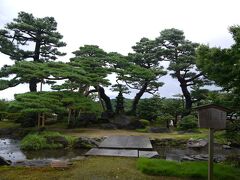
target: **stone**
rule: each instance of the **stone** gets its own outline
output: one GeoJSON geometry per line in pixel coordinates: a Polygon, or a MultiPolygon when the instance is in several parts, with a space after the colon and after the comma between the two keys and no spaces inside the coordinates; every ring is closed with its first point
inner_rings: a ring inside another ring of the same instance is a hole
{"type": "Polygon", "coordinates": [[[185,157],[184,155],[181,159],[181,161],[194,161],[195,159],[191,157],[185,155],[185,157]]]}
{"type": "Polygon", "coordinates": [[[154,151],[139,151],[139,157],[154,158],[159,158],[159,156],[158,152],[154,151]]]}
{"type": "Polygon", "coordinates": [[[92,148],[92,149],[85,154],[85,155],[102,156],[111,156],[128,157],[138,157],[138,150],[134,150],[118,149],[109,149],[105,148],[101,149],[97,148],[92,148]]]}
{"type": "Polygon", "coordinates": [[[0,136],[7,136],[12,134],[14,130],[13,128],[1,128],[0,131],[0,136]]]}
{"type": "Polygon", "coordinates": [[[131,122],[131,117],[124,115],[119,115],[115,117],[113,121],[113,122],[117,127],[118,128],[127,128],[131,122]]]}
{"type": "Polygon", "coordinates": [[[52,168],[67,168],[68,166],[68,162],[67,161],[55,160],[51,162],[50,165],[52,168]]]}
{"type": "Polygon", "coordinates": [[[194,160],[201,161],[207,161],[208,159],[208,155],[205,155],[200,154],[196,155],[191,155],[190,157],[194,159],[194,160]]]}
{"type": "Polygon", "coordinates": [[[148,131],[151,133],[166,133],[170,132],[169,129],[162,127],[150,127],[148,131]]]}
{"type": "Polygon", "coordinates": [[[92,123],[97,122],[97,118],[95,113],[81,113],[79,119],[81,121],[92,122],[94,122],[92,123]]]}
{"type": "Polygon", "coordinates": [[[111,123],[104,123],[100,125],[101,128],[106,129],[117,129],[116,125],[111,123]]]}
{"type": "Polygon", "coordinates": [[[106,138],[101,144],[100,142],[99,148],[113,148],[130,149],[143,149],[150,150],[152,149],[152,145],[149,139],[150,138],[148,138],[144,136],[113,136],[106,138]]]}
{"type": "Polygon", "coordinates": [[[73,146],[75,148],[88,148],[99,147],[97,146],[101,143],[99,141],[93,138],[83,137],[79,137],[81,138],[78,138],[75,142],[73,146]]]}
{"type": "Polygon", "coordinates": [[[68,146],[69,143],[68,142],[66,138],[62,136],[55,136],[53,137],[47,137],[47,143],[52,144],[61,144],[64,148],[68,146]]]}
{"type": "Polygon", "coordinates": [[[228,145],[223,145],[222,147],[225,149],[230,149],[232,148],[228,145]]]}
{"type": "Polygon", "coordinates": [[[200,148],[205,147],[208,143],[208,141],[203,139],[200,139],[196,140],[190,139],[187,143],[187,147],[190,148],[200,148]]]}
{"type": "Polygon", "coordinates": [[[24,161],[18,161],[13,163],[12,165],[14,166],[18,166],[33,167],[45,167],[50,165],[51,161],[52,160],[26,160],[24,161]]]}
{"type": "Polygon", "coordinates": [[[3,165],[11,165],[11,161],[7,160],[0,156],[0,166],[3,165]]]}

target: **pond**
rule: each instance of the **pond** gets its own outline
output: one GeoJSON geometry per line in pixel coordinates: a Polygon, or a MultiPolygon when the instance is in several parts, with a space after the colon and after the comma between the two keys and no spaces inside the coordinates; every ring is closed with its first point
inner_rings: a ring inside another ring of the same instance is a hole
{"type": "Polygon", "coordinates": [[[10,160],[13,162],[23,161],[28,160],[59,160],[72,159],[83,155],[88,151],[85,149],[76,149],[78,150],[70,149],[58,149],[46,150],[26,151],[22,151],[20,148],[20,141],[18,140],[6,138],[0,138],[0,156],[6,159],[6,160],[10,160]]]}
{"type": "MultiPolygon", "coordinates": [[[[18,140],[6,138],[0,138],[0,156],[4,157],[6,160],[10,160],[14,162],[29,160],[61,160],[74,159],[85,154],[89,149],[57,149],[47,150],[25,151],[20,150],[20,141],[18,140]]],[[[159,154],[162,159],[181,161],[185,158],[185,160],[189,160],[194,157],[195,160],[200,160],[207,159],[208,150],[207,146],[203,148],[199,149],[186,148],[182,147],[155,146],[154,148],[159,154]]],[[[216,144],[214,148],[214,152],[215,158],[219,161],[223,161],[226,156],[240,154],[240,148],[225,149],[220,145],[216,144]]]]}
{"type": "MultiPolygon", "coordinates": [[[[159,146],[155,146],[154,149],[159,153],[160,157],[161,158],[169,160],[174,160],[178,161],[187,160],[207,160],[208,156],[208,146],[206,146],[202,148],[197,148],[177,147],[159,146]]],[[[214,158],[216,162],[224,161],[227,156],[231,156],[238,155],[240,154],[240,148],[238,148],[224,149],[222,145],[218,144],[215,144],[214,147],[214,158]]]]}

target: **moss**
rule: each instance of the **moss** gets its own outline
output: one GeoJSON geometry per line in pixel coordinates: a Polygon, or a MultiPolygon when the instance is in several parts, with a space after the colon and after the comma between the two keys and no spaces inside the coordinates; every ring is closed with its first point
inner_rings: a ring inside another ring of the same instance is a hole
{"type": "Polygon", "coordinates": [[[0,175],[1,173],[0,180],[17,180],[21,179],[28,180],[59,180],[57,179],[65,180],[69,180],[69,179],[73,180],[86,179],[86,180],[91,179],[99,179],[110,180],[114,179],[129,180],[139,180],[137,179],[146,180],[163,180],[170,179],[174,180],[180,178],[169,177],[153,176],[147,175],[142,173],[136,169],[136,158],[106,157],[92,157],[77,161],[76,161],[67,169],[61,170],[55,169],[48,167],[41,168],[17,167],[0,167],[0,175]]]}

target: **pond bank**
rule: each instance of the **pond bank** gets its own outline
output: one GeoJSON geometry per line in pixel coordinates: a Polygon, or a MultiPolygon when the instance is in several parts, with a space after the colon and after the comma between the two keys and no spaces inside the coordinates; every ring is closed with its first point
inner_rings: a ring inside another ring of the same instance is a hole
{"type": "MultiPolygon", "coordinates": [[[[26,165],[26,163],[35,166],[36,162],[41,167],[43,163],[48,165],[53,160],[75,160],[85,155],[89,148],[77,148],[76,149],[72,148],[49,149],[34,151],[28,151],[20,149],[20,141],[18,140],[6,138],[2,138],[0,141],[0,156],[4,157],[6,160],[10,160],[16,165],[26,165]]],[[[207,161],[208,155],[207,146],[200,148],[188,148],[186,145],[188,140],[180,140],[182,141],[171,139],[156,139],[151,141],[154,148],[159,154],[159,158],[168,160],[183,161],[207,161]]],[[[226,160],[230,156],[232,157],[240,154],[240,148],[224,149],[222,145],[215,144],[215,162],[221,162],[226,160]]],[[[83,139],[87,140],[85,138],[78,138],[78,140],[83,139]]]]}

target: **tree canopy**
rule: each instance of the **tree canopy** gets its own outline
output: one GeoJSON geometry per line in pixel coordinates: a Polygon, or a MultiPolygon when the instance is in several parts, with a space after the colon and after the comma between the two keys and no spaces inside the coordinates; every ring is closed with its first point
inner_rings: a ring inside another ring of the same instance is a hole
{"type": "MultiPolygon", "coordinates": [[[[31,14],[24,12],[19,12],[18,17],[12,20],[12,22],[7,24],[4,29],[0,29],[0,52],[1,52],[9,56],[12,60],[19,61],[33,60],[35,62],[46,62],[50,60],[56,60],[58,56],[62,56],[66,54],[61,52],[57,49],[67,45],[60,40],[64,37],[57,31],[57,23],[53,17],[36,18],[31,14]]],[[[30,91],[37,91],[37,83],[41,81],[34,77],[28,81],[29,85],[30,91]]]]}

